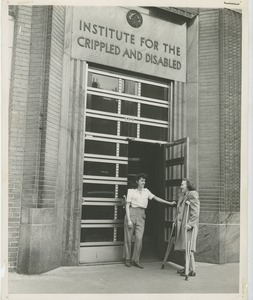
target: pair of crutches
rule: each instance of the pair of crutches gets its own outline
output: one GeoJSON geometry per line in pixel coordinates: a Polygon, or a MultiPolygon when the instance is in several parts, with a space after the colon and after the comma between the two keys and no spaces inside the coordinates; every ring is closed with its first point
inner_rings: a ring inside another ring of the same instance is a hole
{"type": "MultiPolygon", "coordinates": [[[[189,204],[190,203],[186,202],[187,207],[186,216],[185,235],[185,280],[188,280],[189,274],[189,269],[191,250],[192,246],[193,232],[192,235],[191,241],[188,241],[187,232],[187,224],[189,213],[189,204]]],[[[161,269],[164,269],[166,263],[170,252],[173,244],[173,240],[174,238],[173,236],[175,228],[175,222],[173,222],[171,233],[169,239],[167,248],[165,256],[162,264],[161,269]]]]}
{"type": "Polygon", "coordinates": [[[173,222],[171,231],[169,239],[167,248],[164,259],[162,264],[161,269],[164,269],[170,252],[172,247],[174,238],[173,236],[175,229],[175,222],[173,222]]]}

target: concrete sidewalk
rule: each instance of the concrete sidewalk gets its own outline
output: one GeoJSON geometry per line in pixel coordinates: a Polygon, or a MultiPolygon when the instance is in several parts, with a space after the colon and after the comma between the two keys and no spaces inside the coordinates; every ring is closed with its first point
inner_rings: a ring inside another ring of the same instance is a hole
{"type": "Polygon", "coordinates": [[[197,276],[189,278],[189,281],[185,281],[184,277],[180,277],[175,271],[179,268],[174,264],[168,263],[163,271],[161,268],[161,262],[144,262],[145,269],[139,269],[133,266],[128,268],[121,264],[72,267],[62,267],[52,271],[39,275],[20,275],[16,273],[9,273],[9,294],[54,294],[117,293],[239,293],[239,263],[220,265],[198,263],[196,268],[197,276]]]}

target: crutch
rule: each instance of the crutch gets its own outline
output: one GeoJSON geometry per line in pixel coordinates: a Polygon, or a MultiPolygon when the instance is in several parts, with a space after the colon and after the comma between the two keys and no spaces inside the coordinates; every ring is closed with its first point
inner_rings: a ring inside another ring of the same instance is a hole
{"type": "Polygon", "coordinates": [[[168,244],[165,256],[162,264],[161,269],[164,269],[166,263],[170,252],[171,248],[173,244],[172,239],[173,241],[173,235],[175,228],[175,224],[173,221],[171,233],[170,235],[168,244]]]}
{"type": "Polygon", "coordinates": [[[188,280],[189,270],[190,251],[191,250],[190,248],[191,244],[187,237],[188,233],[187,230],[187,226],[189,211],[189,203],[190,202],[186,201],[187,208],[186,215],[185,232],[185,280],[188,280]]]}
{"type": "MultiPolygon", "coordinates": [[[[191,259],[191,258],[193,254],[194,253],[191,253],[193,242],[193,241],[195,234],[195,227],[193,227],[192,230],[191,240],[190,247],[190,261],[191,259]]],[[[195,272],[195,267],[194,265],[194,270],[191,271],[195,272]]],[[[193,261],[193,258],[192,259],[193,261]]]]}

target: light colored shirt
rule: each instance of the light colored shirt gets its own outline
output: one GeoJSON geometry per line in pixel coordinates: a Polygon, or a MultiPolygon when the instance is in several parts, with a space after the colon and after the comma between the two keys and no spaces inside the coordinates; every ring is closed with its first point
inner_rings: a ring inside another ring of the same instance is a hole
{"type": "Polygon", "coordinates": [[[155,195],[150,192],[147,188],[145,188],[141,190],[143,191],[139,191],[136,189],[128,189],[127,197],[126,201],[127,203],[131,203],[131,206],[135,208],[138,207],[143,208],[147,208],[148,202],[148,200],[151,200],[155,195]]]}

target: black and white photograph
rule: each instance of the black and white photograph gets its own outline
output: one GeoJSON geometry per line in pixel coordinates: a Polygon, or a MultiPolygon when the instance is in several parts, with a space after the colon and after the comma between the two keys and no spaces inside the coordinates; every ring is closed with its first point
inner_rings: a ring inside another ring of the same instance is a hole
{"type": "Polygon", "coordinates": [[[54,299],[59,293],[70,300],[77,296],[120,297],[146,294],[173,298],[180,294],[183,298],[195,294],[219,298],[215,294],[232,299],[247,299],[247,239],[241,233],[247,233],[247,176],[242,176],[247,159],[243,144],[243,125],[247,96],[244,90],[247,74],[243,67],[245,20],[247,1],[230,1],[227,5],[191,6],[189,1],[180,6],[164,1],[164,5],[137,6],[132,3],[123,5],[96,5],[86,1],[42,4],[35,1],[19,2],[6,5],[8,41],[5,76],[7,93],[4,98],[8,111],[6,130],[8,137],[6,165],[8,169],[6,242],[8,261],[6,266],[8,289],[8,300],[23,295],[54,299]]]}

